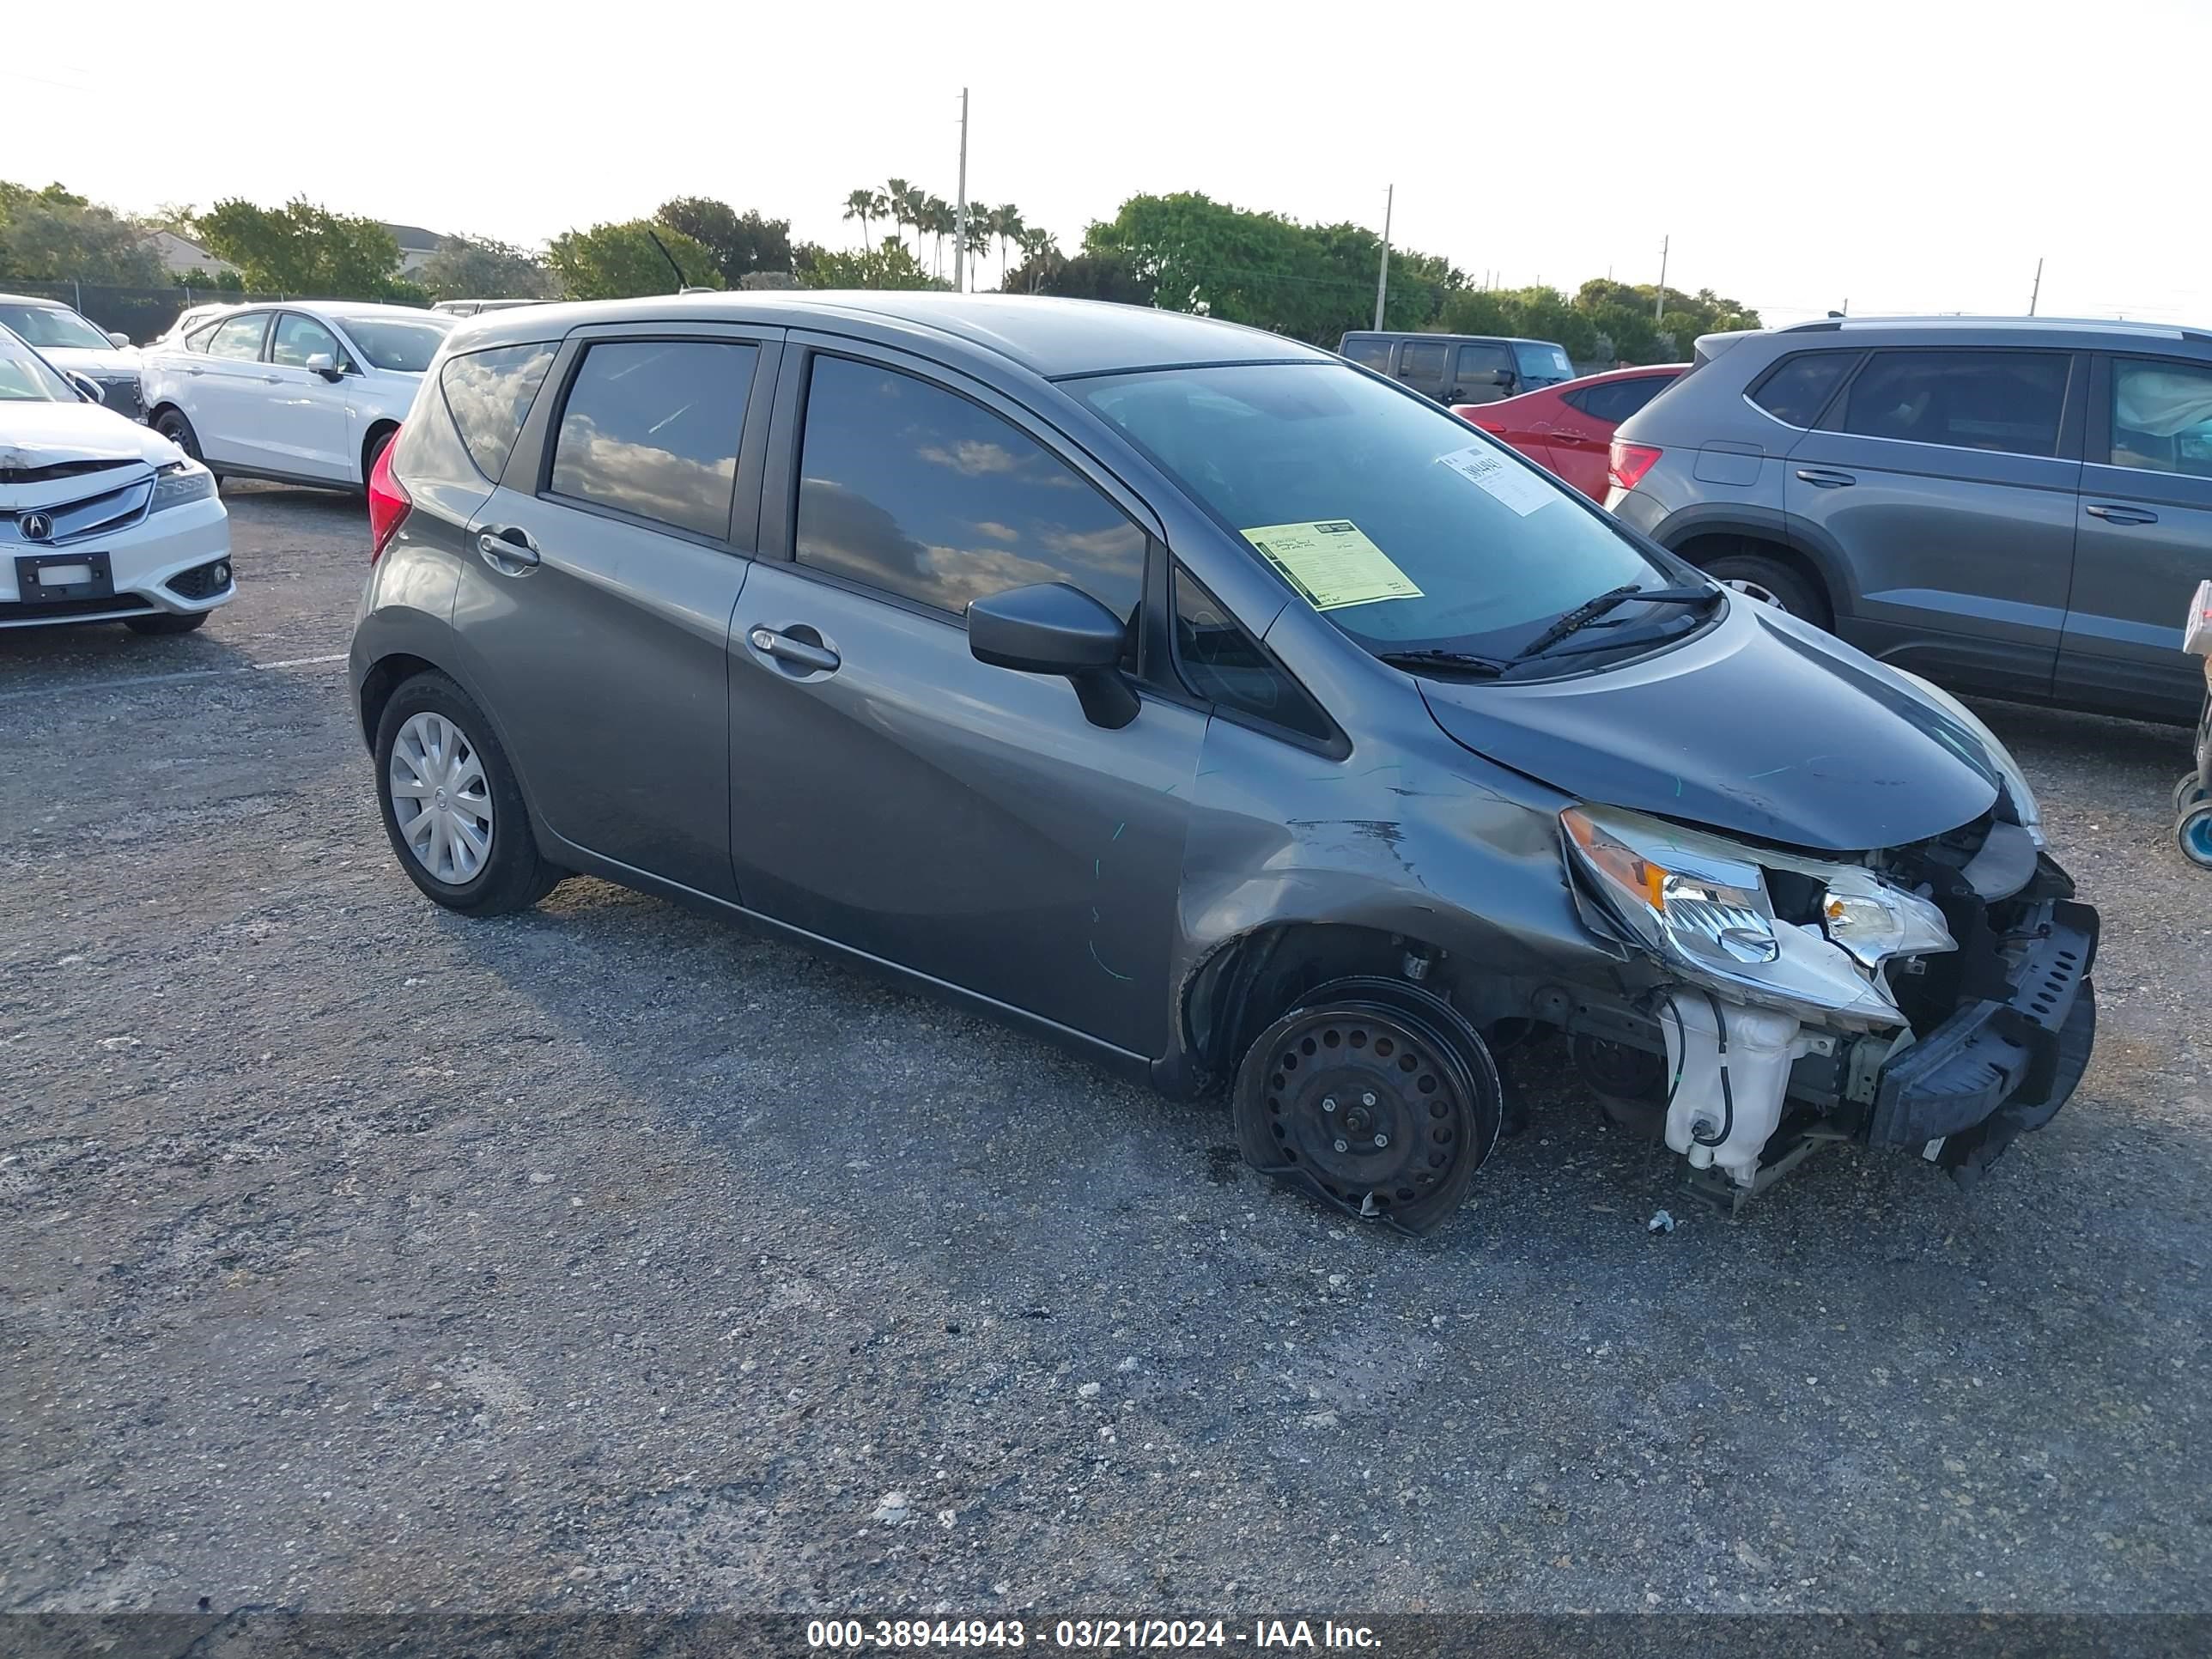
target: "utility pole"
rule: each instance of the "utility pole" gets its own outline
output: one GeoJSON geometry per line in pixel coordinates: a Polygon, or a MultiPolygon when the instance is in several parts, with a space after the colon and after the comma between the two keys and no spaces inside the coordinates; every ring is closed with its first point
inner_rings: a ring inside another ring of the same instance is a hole
{"type": "Polygon", "coordinates": [[[1391,219],[1394,204],[1395,184],[1386,186],[1386,216],[1382,235],[1373,328],[1379,332],[1383,327],[1389,258],[1391,219]]]}
{"type": "Polygon", "coordinates": [[[1662,238],[1662,255],[1657,296],[1655,301],[1655,326],[1660,324],[1663,318],[1663,303],[1666,287],[1667,267],[1671,239],[1669,235],[1662,238]]]}
{"type": "Polygon", "coordinates": [[[2033,318],[2037,313],[2037,307],[2039,298],[2039,289],[2044,261],[2040,256],[2038,261],[2028,315],[2033,318]]]}
{"type": "Polygon", "coordinates": [[[963,86],[961,95],[962,106],[956,226],[954,288],[956,292],[964,292],[964,270],[969,217],[965,184],[969,113],[969,89],[963,86]]]}

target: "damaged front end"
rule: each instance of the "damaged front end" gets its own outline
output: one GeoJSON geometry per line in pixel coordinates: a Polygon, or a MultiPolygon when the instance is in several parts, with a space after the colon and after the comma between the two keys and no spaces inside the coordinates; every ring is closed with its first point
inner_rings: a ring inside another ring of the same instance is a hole
{"type": "Polygon", "coordinates": [[[1560,814],[1565,854],[1586,925],[1644,956],[1661,972],[1620,1036],[1664,1053],[1664,1139],[1692,1165],[1692,1184],[1719,1198],[1757,1191],[1824,1140],[1915,1148],[1968,1184],[2020,1133],[2047,1123],[2079,1083],[2094,1040],[2097,912],[2074,900],[2071,879],[2045,854],[2026,785],[2010,781],[1995,811],[1948,835],[1851,859],[1816,858],[1692,830],[1646,814],[1584,805],[1560,814]]]}

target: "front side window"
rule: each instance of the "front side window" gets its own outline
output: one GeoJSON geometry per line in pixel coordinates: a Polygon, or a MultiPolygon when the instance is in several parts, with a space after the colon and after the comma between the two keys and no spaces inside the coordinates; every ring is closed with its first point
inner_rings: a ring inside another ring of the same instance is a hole
{"type": "Polygon", "coordinates": [[[1748,394],[1752,402],[1773,417],[1794,427],[1809,428],[1818,419],[1845,370],[1856,360],[1856,354],[1849,350],[1808,353],[1789,359],[1771,371],[1748,394]]]}
{"type": "Polygon", "coordinates": [[[1342,355],[1351,360],[1366,367],[1388,373],[1389,365],[1390,342],[1386,338],[1366,337],[1345,342],[1342,355]]]}
{"type": "Polygon", "coordinates": [[[1329,721],[1302,687],[1290,678],[1188,572],[1178,567],[1175,575],[1175,627],[1176,665],[1184,684],[1198,696],[1258,720],[1326,742],[1333,734],[1329,721]]]}
{"type": "Polygon", "coordinates": [[[275,325],[270,356],[273,364],[306,368],[311,356],[320,355],[328,358],[332,367],[341,364],[343,353],[334,335],[320,323],[299,313],[283,313],[275,325]]]}
{"type": "Polygon", "coordinates": [[[258,360],[268,323],[265,313],[233,317],[217,326],[207,347],[210,357],[241,361],[258,360]]]}
{"type": "Polygon", "coordinates": [[[2039,351],[1942,349],[1876,351],[1845,392],[1839,429],[1864,436],[2030,455],[2055,454],[2070,365],[2066,354],[2039,351]]]}
{"type": "Polygon", "coordinates": [[[390,318],[359,315],[339,315],[337,319],[370,366],[380,370],[414,374],[424,373],[455,320],[450,317],[424,313],[420,318],[390,318]]]}
{"type": "Polygon", "coordinates": [[[1457,349],[1455,380],[1460,392],[1469,398],[1492,399],[1502,398],[1513,389],[1510,383],[1515,373],[1511,355],[1504,345],[1480,344],[1460,346],[1457,349]]]}
{"type": "Polygon", "coordinates": [[[2111,465],[2212,478],[2212,368],[2168,362],[2115,360],[2112,366],[2111,465]]]}
{"type": "Polygon", "coordinates": [[[1418,386],[1429,387],[1439,385],[1444,374],[1449,349],[1444,343],[1407,341],[1401,349],[1398,379],[1418,386]]]}
{"type": "Polygon", "coordinates": [[[1556,343],[1541,342],[1517,343],[1513,348],[1521,378],[1533,385],[1547,385],[1561,383],[1574,377],[1573,367],[1565,349],[1556,343]]]}
{"type": "MultiPolygon", "coordinates": [[[[1321,362],[1160,369],[1071,381],[1069,392],[1117,427],[1345,633],[1370,650],[1450,649],[1494,656],[1520,649],[1569,609],[1617,586],[1664,587],[1669,577],[1622,534],[1548,477],[1474,435],[1449,414],[1340,365],[1321,362]]],[[[1642,610],[1630,606],[1613,614],[1640,623],[1642,610]]]]}
{"type": "Polygon", "coordinates": [[[454,424],[475,465],[489,481],[498,481],[533,400],[554,360],[556,349],[551,343],[532,343],[467,353],[448,359],[440,374],[441,388],[454,424]]]}
{"type": "Polygon", "coordinates": [[[570,386],[555,443],[550,483],[552,492],[720,539],[729,534],[738,451],[758,349],[750,343],[717,341],[598,341],[589,346],[570,386]]]}
{"type": "Polygon", "coordinates": [[[54,348],[108,351],[117,349],[106,336],[76,313],[64,307],[0,303],[0,326],[5,326],[33,348],[54,348]]]}
{"type": "Polygon", "coordinates": [[[1143,532],[1091,483],[1006,420],[949,391],[896,370],[838,357],[817,356],[812,364],[803,439],[795,550],[798,562],[943,610],[962,613],[975,599],[1017,586],[1064,581],[1090,594],[1125,622],[1133,618],[1141,597],[1146,539],[1143,532]]]}

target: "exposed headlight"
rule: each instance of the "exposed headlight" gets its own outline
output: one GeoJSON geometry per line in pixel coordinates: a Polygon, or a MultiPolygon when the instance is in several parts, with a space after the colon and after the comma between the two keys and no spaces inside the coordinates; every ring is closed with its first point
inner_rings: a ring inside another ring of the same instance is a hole
{"type": "Polygon", "coordinates": [[[1759,852],[1726,839],[1610,807],[1577,806],[1560,814],[1566,842],[1577,864],[1595,883],[1613,915],[1652,955],[1688,980],[1747,1003],[1808,1015],[1894,1025],[1905,1018],[1875,970],[1889,957],[1954,948],[1939,911],[1927,902],[1890,885],[1863,868],[1779,856],[1780,866],[1824,881],[1820,920],[1800,924],[1777,918],[1759,852]]]}
{"type": "Polygon", "coordinates": [[[217,492],[214,477],[207,468],[185,459],[164,465],[157,471],[154,494],[149,511],[156,511],[211,497],[217,492]]]}
{"type": "Polygon", "coordinates": [[[1954,696],[1917,674],[1899,669],[1926,696],[1942,708],[1979,741],[1990,762],[1997,769],[2015,821],[2025,830],[2039,849],[2049,846],[2041,825],[2039,805],[2021,768],[2002,743],[1984,723],[1954,696]]]}

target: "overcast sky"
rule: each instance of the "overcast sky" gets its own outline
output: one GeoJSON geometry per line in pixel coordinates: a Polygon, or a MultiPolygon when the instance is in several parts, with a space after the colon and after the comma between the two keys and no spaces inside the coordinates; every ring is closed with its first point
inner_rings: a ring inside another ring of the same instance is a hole
{"type": "Polygon", "coordinates": [[[1672,236],[1669,285],[1713,288],[1784,322],[1827,310],[2022,312],[2043,257],[2042,313],[2212,322],[2212,217],[2201,210],[2212,9],[2204,0],[2049,0],[1611,4],[1608,0],[1397,0],[1395,4],[851,3],[696,4],[297,0],[289,9],[225,17],[113,0],[92,16],[55,4],[23,5],[0,31],[0,177],[70,186],[125,210],[304,195],[336,210],[534,245],[570,226],[645,215],[668,196],[703,193],[792,220],[794,237],[851,246],[839,209],[848,190],[896,175],[954,198],[959,88],[971,88],[970,200],[1014,203],[1069,247],[1130,193],[1187,190],[1311,221],[1382,222],[1385,185],[1397,185],[1394,239],[1507,284],[1656,278],[1662,237],[1672,236]]]}

